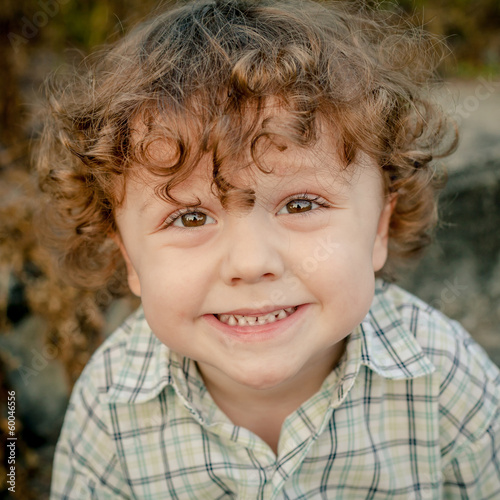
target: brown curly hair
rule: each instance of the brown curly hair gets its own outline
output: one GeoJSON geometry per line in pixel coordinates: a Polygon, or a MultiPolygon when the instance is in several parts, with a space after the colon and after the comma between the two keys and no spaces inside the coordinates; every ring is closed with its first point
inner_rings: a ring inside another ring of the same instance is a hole
{"type": "Polygon", "coordinates": [[[257,147],[263,137],[273,140],[282,137],[306,148],[317,140],[318,117],[325,121],[337,135],[341,160],[347,169],[360,150],[376,161],[384,175],[386,192],[398,194],[390,225],[389,262],[417,255],[429,241],[429,232],[436,220],[436,193],[442,179],[430,162],[433,158],[451,153],[456,144],[455,127],[428,92],[444,50],[439,40],[395,14],[367,8],[359,3],[264,0],[201,0],[181,3],[140,25],[117,43],[89,59],[85,71],[67,81],[49,84],[49,110],[36,159],[40,185],[50,200],[44,210],[44,234],[52,239],[64,274],[79,286],[94,287],[106,283],[119,261],[119,250],[109,237],[117,230],[113,211],[123,201],[124,183],[130,173],[144,167],[159,177],[157,195],[168,198],[171,187],[188,178],[204,154],[213,157],[213,184],[224,205],[231,196],[252,204],[252,190],[238,189],[225,180],[224,173],[244,151],[259,165],[257,147]],[[169,164],[157,162],[151,146],[158,140],[167,141],[176,153],[169,164]],[[285,127],[264,114],[268,100],[277,100],[288,116],[285,127]]]}

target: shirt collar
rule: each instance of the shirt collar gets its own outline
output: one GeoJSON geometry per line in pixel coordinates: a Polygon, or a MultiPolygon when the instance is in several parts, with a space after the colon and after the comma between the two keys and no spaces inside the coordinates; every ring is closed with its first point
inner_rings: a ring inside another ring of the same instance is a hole
{"type": "Polygon", "coordinates": [[[209,408],[210,415],[214,413],[214,409],[211,398],[207,397],[207,390],[198,371],[195,362],[172,351],[153,334],[145,318],[142,307],[141,306],[122,328],[126,336],[121,366],[108,389],[108,399],[111,404],[140,404],[151,400],[158,396],[166,387],[171,387],[196,419],[201,423],[205,420],[203,416],[209,408]]]}
{"type": "MultiPolygon", "coordinates": [[[[362,322],[349,336],[345,354],[341,361],[337,375],[331,378],[333,383],[329,384],[328,378],[322,388],[329,386],[335,391],[332,401],[336,401],[335,407],[342,402],[352,386],[361,365],[366,366],[384,378],[393,379],[410,379],[428,375],[436,369],[425,354],[412,333],[404,324],[398,306],[397,295],[407,294],[396,286],[377,280],[374,298],[370,310],[362,322]]],[[[153,399],[167,386],[171,386],[198,420],[202,420],[201,406],[207,392],[195,363],[191,360],[170,351],[150,330],[141,307],[132,318],[130,334],[126,343],[123,363],[109,389],[109,402],[114,403],[140,403],[153,399]]]]}
{"type": "Polygon", "coordinates": [[[416,378],[430,374],[435,371],[435,367],[424,353],[415,336],[403,321],[402,314],[402,308],[411,305],[408,300],[412,296],[395,285],[377,279],[374,298],[368,313],[358,328],[360,340],[362,344],[361,353],[361,363],[385,378],[399,380],[416,378]]]}
{"type": "Polygon", "coordinates": [[[108,395],[110,403],[141,403],[154,398],[168,385],[172,384],[172,377],[169,360],[169,349],[153,334],[146,321],[142,307],[140,307],[127,321],[121,328],[123,333],[125,333],[124,350],[119,352],[122,357],[119,369],[110,384],[108,395]]]}

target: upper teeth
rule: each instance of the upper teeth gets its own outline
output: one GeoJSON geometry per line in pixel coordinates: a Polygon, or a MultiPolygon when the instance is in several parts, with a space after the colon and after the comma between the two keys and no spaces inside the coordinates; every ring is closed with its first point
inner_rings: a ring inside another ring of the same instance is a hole
{"type": "Polygon", "coordinates": [[[289,308],[277,310],[267,314],[258,316],[233,315],[225,314],[216,315],[220,321],[231,326],[244,326],[263,325],[277,321],[285,318],[294,312],[298,307],[291,307],[289,308]]]}

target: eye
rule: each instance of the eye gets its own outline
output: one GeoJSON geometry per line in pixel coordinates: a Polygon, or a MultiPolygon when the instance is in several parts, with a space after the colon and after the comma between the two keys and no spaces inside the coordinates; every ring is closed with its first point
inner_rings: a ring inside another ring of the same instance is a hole
{"type": "Polygon", "coordinates": [[[297,198],[299,199],[293,199],[289,201],[279,210],[278,214],[297,214],[307,212],[312,210],[321,206],[321,205],[315,202],[314,200],[297,198]]]}
{"type": "Polygon", "coordinates": [[[205,213],[200,211],[192,211],[179,214],[173,216],[172,221],[167,221],[167,225],[172,225],[177,227],[186,228],[190,228],[201,227],[208,224],[214,224],[216,221],[205,213]]]}

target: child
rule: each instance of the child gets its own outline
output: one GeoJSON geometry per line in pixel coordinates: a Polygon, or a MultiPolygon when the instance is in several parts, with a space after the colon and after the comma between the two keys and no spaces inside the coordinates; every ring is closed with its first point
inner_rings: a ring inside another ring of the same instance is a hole
{"type": "Polygon", "coordinates": [[[131,291],[142,299],[142,307],[97,350],[74,389],[56,451],[51,498],[318,499],[500,498],[500,372],[461,327],[410,294],[380,278],[389,274],[387,264],[413,256],[425,245],[435,218],[435,193],[439,183],[430,160],[453,149],[454,127],[424,92],[437,64],[435,39],[384,14],[348,4],[301,1],[200,0],[181,4],[145,23],[99,57],[87,77],[54,94],[38,164],[42,188],[49,193],[52,229],[61,242],[63,268],[76,282],[90,286],[104,283],[115,269],[118,255],[125,261],[131,291]]]}

